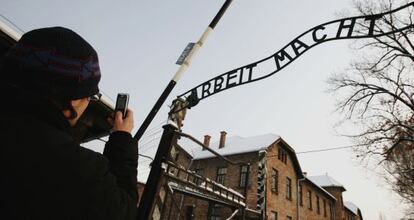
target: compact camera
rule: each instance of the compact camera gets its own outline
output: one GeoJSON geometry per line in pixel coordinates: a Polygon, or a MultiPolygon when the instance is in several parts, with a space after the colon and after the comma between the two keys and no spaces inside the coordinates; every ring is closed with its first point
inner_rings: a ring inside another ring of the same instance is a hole
{"type": "Polygon", "coordinates": [[[122,112],[123,116],[123,118],[125,118],[127,113],[128,104],[129,100],[129,94],[127,93],[118,93],[115,108],[115,112],[120,111],[122,112]]]}

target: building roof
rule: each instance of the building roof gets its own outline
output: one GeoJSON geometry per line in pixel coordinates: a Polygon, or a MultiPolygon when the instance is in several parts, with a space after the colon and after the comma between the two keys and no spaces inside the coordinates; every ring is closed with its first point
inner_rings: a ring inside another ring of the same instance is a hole
{"type": "MultiPolygon", "coordinates": [[[[255,152],[266,149],[272,144],[280,138],[280,136],[275,134],[264,134],[266,135],[261,135],[247,138],[238,136],[233,136],[226,138],[225,147],[223,148],[219,148],[219,142],[213,142],[209,147],[215,151],[223,156],[253,152],[255,152]]],[[[201,147],[195,143],[185,138],[181,138],[179,141],[179,145],[192,155],[194,159],[203,159],[215,157],[213,154],[205,150],[203,151],[201,147]]]]}
{"type": "Polygon", "coordinates": [[[324,187],[335,187],[342,188],[344,192],[346,190],[343,185],[331,177],[327,175],[320,175],[318,176],[309,176],[308,178],[313,182],[319,186],[324,187]]]}
{"type": "Polygon", "coordinates": [[[353,213],[353,214],[358,215],[358,210],[359,208],[353,203],[349,201],[345,201],[347,202],[344,202],[344,206],[353,213]]]}
{"type": "Polygon", "coordinates": [[[322,192],[324,193],[329,197],[335,201],[336,201],[336,198],[327,191],[324,189],[319,185],[311,180],[310,178],[306,177],[305,176],[305,181],[306,181],[322,192]]]}
{"type": "MultiPolygon", "coordinates": [[[[299,178],[303,178],[303,174],[298,160],[295,153],[294,149],[287,144],[279,135],[273,134],[264,134],[266,135],[261,135],[247,138],[238,136],[234,136],[226,138],[225,147],[219,149],[219,142],[214,142],[208,147],[223,156],[236,155],[246,153],[257,152],[263,150],[267,150],[269,146],[275,143],[279,143],[289,154],[291,158],[296,172],[299,178]]],[[[197,144],[185,138],[181,138],[178,143],[179,145],[193,156],[193,159],[198,160],[206,159],[216,157],[215,155],[206,150],[202,150],[202,148],[197,144]]]]}

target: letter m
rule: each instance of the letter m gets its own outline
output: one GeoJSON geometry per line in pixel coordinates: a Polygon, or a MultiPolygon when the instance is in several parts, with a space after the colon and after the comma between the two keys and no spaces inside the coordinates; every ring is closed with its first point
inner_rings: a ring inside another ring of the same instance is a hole
{"type": "Polygon", "coordinates": [[[279,70],[281,68],[280,63],[280,61],[284,61],[286,57],[288,59],[289,59],[290,62],[292,59],[292,57],[283,49],[279,51],[274,55],[274,57],[277,69],[279,70]]]}

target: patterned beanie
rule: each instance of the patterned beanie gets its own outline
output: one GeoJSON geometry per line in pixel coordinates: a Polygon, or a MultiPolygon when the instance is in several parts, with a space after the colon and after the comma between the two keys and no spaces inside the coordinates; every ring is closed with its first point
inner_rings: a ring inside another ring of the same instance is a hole
{"type": "Polygon", "coordinates": [[[65,100],[71,100],[83,98],[91,96],[99,92],[98,84],[101,76],[97,54],[93,47],[80,36],[71,30],[61,27],[52,27],[33,30],[24,34],[20,40],[9,50],[4,59],[0,72],[5,82],[32,92],[65,100]]]}

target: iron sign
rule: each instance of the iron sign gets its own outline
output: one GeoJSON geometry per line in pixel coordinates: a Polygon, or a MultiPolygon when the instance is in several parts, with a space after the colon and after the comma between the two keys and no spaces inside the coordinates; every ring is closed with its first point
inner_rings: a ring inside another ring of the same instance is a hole
{"type": "Polygon", "coordinates": [[[335,40],[379,37],[399,32],[413,27],[412,24],[397,23],[390,25],[385,22],[384,18],[396,16],[405,9],[414,10],[414,2],[408,4],[388,12],[364,16],[359,16],[340,19],[328,22],[317,26],[307,31],[299,36],[274,54],[268,57],[258,61],[232,70],[215,77],[203,83],[180,95],[177,97],[185,97],[190,103],[188,107],[193,107],[201,100],[228,89],[257,81],[269,77],[283,69],[311,48],[322,43],[335,40]],[[387,30],[378,29],[378,26],[382,27],[386,27],[389,26],[387,30]],[[358,29],[354,28],[358,23],[358,29]]]}

